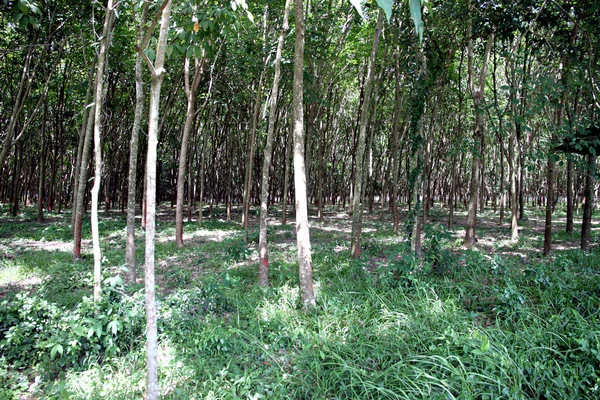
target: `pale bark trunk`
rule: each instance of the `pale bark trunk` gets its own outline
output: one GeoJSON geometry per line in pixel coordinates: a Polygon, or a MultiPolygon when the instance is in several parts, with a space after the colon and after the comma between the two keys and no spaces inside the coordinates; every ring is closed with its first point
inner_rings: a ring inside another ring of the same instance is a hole
{"type": "MultiPolygon", "coordinates": [[[[152,74],[152,79],[150,91],[150,106],[148,124],[148,147],[146,171],[146,190],[146,204],[147,214],[146,219],[145,262],[146,321],[146,400],[158,400],[158,365],[157,315],[155,295],[155,229],[156,195],[156,172],[159,116],[160,92],[165,73],[164,64],[170,20],[171,8],[171,0],[166,0],[158,13],[162,13],[160,31],[156,52],[156,57],[154,65],[145,57],[146,62],[152,74]]],[[[151,29],[145,37],[150,37],[151,29]]],[[[139,48],[138,53],[143,54],[139,48]]]]}
{"type": "Polygon", "coordinates": [[[293,97],[293,124],[294,146],[294,172],[296,207],[296,225],[299,269],[300,287],[302,303],[305,308],[314,308],[316,303],[312,277],[312,261],[308,217],[308,213],[304,150],[304,126],[303,87],[304,53],[305,32],[303,10],[303,0],[294,0],[295,22],[296,34],[295,41],[294,68],[293,97]]]}
{"type": "Polygon", "coordinates": [[[280,72],[281,57],[286,33],[288,29],[288,20],[290,5],[290,0],[286,0],[284,11],[283,24],[281,32],[279,36],[278,46],[276,51],[275,68],[273,81],[273,85],[270,98],[268,127],[265,147],[264,150],[264,159],[262,172],[261,195],[260,223],[259,240],[259,257],[258,282],[259,286],[264,287],[269,285],[268,269],[269,265],[268,260],[267,216],[268,208],[268,192],[269,172],[271,165],[272,152],[277,108],[277,103],[279,91],[280,72]]]}
{"type": "Polygon", "coordinates": [[[360,257],[361,218],[362,208],[361,200],[362,198],[363,173],[363,164],[366,142],[367,126],[371,101],[372,84],[375,72],[375,64],[379,41],[380,33],[383,25],[384,13],[380,8],[377,23],[373,39],[372,49],[370,56],[367,77],[364,86],[364,97],[360,119],[358,145],[357,143],[354,191],[352,210],[353,210],[352,233],[350,249],[351,256],[356,258],[360,257]]]}
{"type": "Polygon", "coordinates": [[[112,27],[115,19],[113,1],[108,0],[102,36],[100,44],[96,74],[94,101],[95,105],[94,114],[94,183],[91,192],[91,224],[93,248],[94,260],[94,302],[99,302],[101,294],[101,270],[102,256],[100,246],[100,242],[98,224],[98,200],[101,182],[102,166],[102,159],[101,142],[103,117],[102,112],[104,97],[104,73],[107,62],[107,54],[110,43],[110,37],[112,33],[112,27]]]}
{"type": "Polygon", "coordinates": [[[184,71],[185,88],[187,100],[187,114],[182,136],[179,164],[177,184],[176,217],[176,232],[175,234],[177,247],[183,248],[183,207],[186,169],[189,138],[195,115],[197,91],[202,74],[204,61],[204,55],[201,60],[195,59],[195,67],[193,79],[190,85],[189,66],[189,60],[186,56],[184,71]]]}
{"type": "MultiPolygon", "coordinates": [[[[127,270],[127,281],[130,283],[135,283],[137,278],[136,267],[135,240],[135,219],[137,179],[137,167],[139,147],[139,136],[145,104],[145,98],[143,86],[143,59],[141,55],[137,53],[135,65],[135,73],[136,101],[133,126],[131,135],[129,161],[128,180],[127,209],[127,222],[126,249],[125,258],[127,270]]],[[[143,40],[144,36],[144,30],[148,13],[148,3],[145,3],[140,17],[139,36],[140,44],[143,40]]]]}

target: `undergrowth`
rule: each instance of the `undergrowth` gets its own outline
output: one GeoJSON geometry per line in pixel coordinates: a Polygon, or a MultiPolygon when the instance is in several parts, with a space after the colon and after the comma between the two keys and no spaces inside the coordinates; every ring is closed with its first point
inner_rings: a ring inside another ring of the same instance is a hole
{"type": "MultiPolygon", "coordinates": [[[[161,272],[165,287],[158,287],[160,392],[163,399],[291,398],[296,399],[525,399],[599,398],[600,392],[600,255],[597,251],[587,254],[572,250],[557,252],[553,258],[544,259],[533,253],[485,253],[475,249],[455,252],[452,232],[433,224],[425,232],[422,260],[410,256],[403,241],[390,230],[376,229],[365,237],[361,260],[349,258],[347,237],[322,233],[313,246],[314,279],[318,308],[307,314],[300,305],[294,243],[290,243],[287,225],[269,229],[271,288],[256,288],[255,243],[244,244],[242,232],[227,223],[205,221],[202,229],[227,229],[232,234],[220,242],[203,240],[181,252],[169,244],[159,248],[158,257],[168,264],[161,272]],[[199,268],[206,268],[210,273],[192,275],[199,268]]],[[[27,394],[48,399],[135,399],[143,397],[145,380],[144,336],[145,318],[143,290],[137,286],[124,288],[119,278],[118,251],[109,256],[104,275],[104,289],[101,304],[91,302],[91,260],[73,264],[63,252],[44,252],[44,263],[34,252],[21,251],[2,261],[4,266],[21,259],[28,272],[40,278],[40,284],[21,290],[5,290],[0,306],[0,398],[17,399],[27,394]]]]}

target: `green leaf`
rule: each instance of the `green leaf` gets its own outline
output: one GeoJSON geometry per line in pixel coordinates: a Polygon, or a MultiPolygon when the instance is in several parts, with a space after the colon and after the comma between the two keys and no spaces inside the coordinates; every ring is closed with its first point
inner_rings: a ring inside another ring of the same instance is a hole
{"type": "Polygon", "coordinates": [[[63,347],[61,344],[57,343],[52,347],[51,352],[51,359],[53,359],[58,352],[62,357],[63,351],[63,347]]]}
{"type": "Polygon", "coordinates": [[[486,352],[489,350],[491,345],[489,339],[485,334],[483,337],[483,340],[480,348],[481,352],[485,353],[486,352]]]}
{"type": "Polygon", "coordinates": [[[250,22],[254,23],[254,18],[253,14],[249,11],[247,11],[247,16],[250,21],[250,22]]]}
{"type": "Polygon", "coordinates": [[[364,4],[364,0],[350,0],[351,3],[355,8],[359,14],[363,19],[365,18],[364,14],[364,10],[363,8],[364,4]]]}
{"type": "Polygon", "coordinates": [[[415,25],[416,31],[419,37],[419,42],[422,43],[423,38],[424,24],[422,19],[421,8],[421,0],[410,0],[410,11],[411,17],[415,25]]]}
{"type": "Polygon", "coordinates": [[[392,9],[394,0],[377,0],[378,5],[382,8],[386,15],[386,17],[389,24],[392,14],[392,9]]]}

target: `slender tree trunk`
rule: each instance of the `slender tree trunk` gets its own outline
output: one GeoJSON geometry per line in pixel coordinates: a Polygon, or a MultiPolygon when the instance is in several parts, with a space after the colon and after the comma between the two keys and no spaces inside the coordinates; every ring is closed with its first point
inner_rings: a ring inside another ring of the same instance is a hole
{"type": "Polygon", "coordinates": [[[362,195],[364,155],[365,151],[367,130],[367,126],[371,101],[372,84],[375,73],[375,65],[380,33],[383,25],[384,14],[382,9],[380,9],[374,35],[367,75],[364,86],[364,99],[362,105],[362,110],[360,118],[359,133],[357,148],[353,204],[352,208],[353,210],[352,233],[350,251],[351,255],[356,258],[360,257],[361,218],[362,208],[361,201],[362,195]]]}
{"type": "Polygon", "coordinates": [[[567,175],[566,190],[567,200],[566,223],[566,234],[573,234],[573,214],[574,204],[573,181],[573,161],[571,155],[568,155],[567,164],[567,175]]]}
{"type": "Polygon", "coordinates": [[[148,148],[146,170],[146,203],[147,210],[145,252],[145,281],[146,303],[146,366],[147,370],[146,395],[146,400],[158,400],[158,367],[157,315],[155,295],[155,244],[156,174],[160,96],[162,83],[165,75],[164,65],[171,11],[171,0],[165,0],[157,14],[161,14],[161,21],[159,37],[156,50],[156,57],[154,66],[142,51],[146,46],[155,24],[150,27],[142,44],[138,49],[138,53],[143,56],[151,72],[152,76],[150,91],[150,106],[148,122],[148,148]]]}
{"type": "Polygon", "coordinates": [[[303,0],[294,0],[295,24],[295,43],[294,66],[293,97],[293,126],[294,144],[294,172],[296,207],[296,224],[299,270],[301,298],[305,308],[310,309],[316,306],[312,277],[312,261],[308,218],[305,165],[304,154],[304,122],[303,91],[304,53],[305,33],[303,7],[303,0]]]}
{"type": "Polygon", "coordinates": [[[189,138],[195,116],[197,91],[203,71],[204,55],[201,60],[195,59],[195,67],[193,79],[190,85],[189,72],[189,59],[185,57],[184,75],[186,96],[187,98],[187,111],[185,124],[183,130],[180,153],[177,186],[176,217],[176,246],[183,249],[183,209],[185,181],[189,138]]]}
{"type": "Polygon", "coordinates": [[[555,191],[555,163],[553,159],[553,155],[549,155],[547,162],[547,194],[546,207],[545,222],[544,239],[543,254],[546,256],[550,254],[552,249],[552,215],[555,191]]]}
{"type": "MultiPolygon", "coordinates": [[[[289,184],[290,166],[291,148],[293,143],[293,139],[287,138],[286,141],[285,159],[284,174],[284,183],[282,205],[282,224],[285,225],[287,224],[287,209],[288,201],[289,184]]],[[[293,132],[293,120],[291,128],[293,132]]]]}
{"type": "Polygon", "coordinates": [[[98,224],[98,199],[100,190],[102,170],[102,156],[101,147],[102,127],[103,117],[102,113],[104,97],[104,73],[107,62],[107,55],[113,24],[115,19],[113,1],[108,0],[102,37],[100,43],[96,75],[94,102],[96,106],[94,110],[94,169],[95,173],[93,186],[91,192],[91,225],[93,246],[94,262],[94,302],[99,303],[101,294],[101,268],[102,256],[100,246],[100,242],[98,224]]]}
{"type": "Polygon", "coordinates": [[[46,163],[46,124],[48,108],[48,105],[46,104],[42,121],[41,129],[40,133],[41,137],[40,162],[39,167],[38,196],[38,212],[37,221],[41,223],[44,221],[44,205],[43,201],[44,197],[45,167],[46,163]]]}
{"type": "Polygon", "coordinates": [[[29,47],[28,52],[25,58],[21,74],[20,80],[16,97],[15,97],[11,114],[6,133],[4,137],[4,141],[2,149],[0,153],[0,172],[4,166],[5,161],[9,151],[12,146],[12,142],[23,106],[31,88],[32,78],[30,75],[30,69],[33,52],[36,47],[38,34],[36,30],[34,34],[31,45],[29,47]]]}
{"type": "Polygon", "coordinates": [[[80,167],[80,173],[76,190],[76,195],[75,220],[73,228],[74,241],[73,248],[73,259],[81,259],[82,224],[83,222],[83,216],[85,204],[85,191],[87,184],[88,170],[88,166],[90,155],[90,150],[93,133],[96,103],[93,103],[90,108],[88,115],[80,167]]]}
{"type": "MultiPolygon", "coordinates": [[[[71,227],[74,234],[76,224],[75,224],[77,212],[77,200],[79,184],[80,180],[85,140],[90,136],[86,136],[88,124],[89,115],[91,112],[88,108],[93,107],[90,103],[90,99],[92,94],[93,82],[93,72],[95,65],[93,64],[88,75],[88,84],[84,106],[83,115],[80,130],[78,148],[75,166],[72,202],[72,206],[71,227]]],[[[84,169],[87,164],[87,160],[86,163],[83,167],[84,169]]],[[[89,141],[88,143],[88,149],[89,147],[89,141]]]]}
{"type": "MultiPolygon", "coordinates": [[[[476,241],[477,211],[478,202],[482,173],[482,164],[485,138],[484,125],[485,121],[483,111],[481,110],[484,92],[484,88],[489,58],[494,40],[496,34],[492,33],[489,37],[485,51],[484,56],[483,64],[479,73],[477,87],[474,82],[473,59],[473,42],[472,37],[469,41],[468,55],[469,71],[469,82],[474,104],[475,112],[475,124],[474,139],[475,147],[473,155],[473,159],[470,188],[470,197],[467,218],[465,238],[464,242],[468,246],[474,245],[476,241]]],[[[469,36],[471,31],[471,20],[469,20],[469,36]]]]}
{"type": "Polygon", "coordinates": [[[583,214],[581,236],[581,250],[588,252],[590,251],[591,227],[591,223],[593,210],[593,204],[594,194],[593,190],[594,186],[594,179],[593,177],[595,160],[595,156],[589,155],[587,157],[587,167],[586,171],[584,193],[585,201],[583,209],[583,214]]]}
{"type": "Polygon", "coordinates": [[[404,100],[404,96],[400,94],[400,81],[401,77],[400,72],[399,57],[400,59],[399,49],[397,49],[395,60],[395,98],[393,123],[392,132],[392,166],[391,179],[392,193],[390,198],[390,202],[394,218],[393,227],[395,233],[398,234],[399,226],[398,193],[398,182],[399,160],[400,156],[399,151],[399,133],[400,115],[402,104],[404,100]]]}
{"type": "Polygon", "coordinates": [[[260,223],[259,242],[259,254],[260,260],[258,274],[258,282],[259,286],[265,287],[269,285],[268,269],[269,265],[268,260],[267,220],[268,204],[268,192],[269,172],[271,164],[273,140],[277,110],[277,102],[279,93],[280,69],[282,51],[286,33],[288,29],[288,20],[290,5],[290,0],[286,0],[284,11],[283,26],[280,34],[276,53],[275,68],[273,81],[273,85],[270,98],[268,128],[266,142],[264,150],[264,159],[262,172],[261,195],[260,223]]]}
{"type": "MultiPolygon", "coordinates": [[[[253,118],[247,152],[248,156],[246,166],[246,171],[244,183],[242,224],[244,229],[244,238],[246,242],[247,240],[249,223],[249,211],[252,182],[252,177],[254,158],[254,150],[256,138],[256,133],[260,112],[260,107],[263,84],[270,58],[270,54],[264,57],[264,65],[260,76],[255,99],[253,118]]],[[[267,42],[268,25],[267,21],[268,17],[267,9],[265,8],[263,31],[263,44],[267,42]]]]}
{"type": "MultiPolygon", "coordinates": [[[[136,102],[135,106],[133,127],[131,135],[129,161],[128,180],[127,209],[127,223],[126,246],[125,258],[127,270],[127,281],[130,283],[135,283],[137,278],[136,267],[135,240],[135,219],[137,179],[137,170],[139,147],[139,136],[145,104],[145,97],[143,85],[143,59],[140,53],[136,54],[135,71],[136,102]]],[[[140,18],[139,33],[139,38],[140,44],[144,39],[144,31],[148,14],[148,4],[147,1],[144,5],[140,18]]]]}

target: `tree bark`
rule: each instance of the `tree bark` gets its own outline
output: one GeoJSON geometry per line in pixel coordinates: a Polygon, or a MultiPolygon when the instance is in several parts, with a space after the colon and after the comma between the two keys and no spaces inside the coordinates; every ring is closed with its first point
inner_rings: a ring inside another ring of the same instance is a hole
{"type": "Polygon", "coordinates": [[[275,67],[272,90],[270,98],[268,127],[266,141],[264,151],[264,159],[262,172],[261,195],[260,223],[259,234],[259,253],[258,286],[265,287],[269,285],[268,269],[269,265],[268,258],[268,249],[267,226],[269,172],[271,165],[273,142],[275,127],[281,70],[280,66],[283,46],[288,26],[288,20],[290,5],[290,0],[286,0],[284,11],[283,24],[279,37],[278,46],[276,52],[275,67]]]}
{"type": "MultiPolygon", "coordinates": [[[[165,74],[164,64],[170,20],[171,8],[171,0],[165,0],[157,14],[161,16],[160,32],[156,50],[156,57],[154,66],[141,50],[147,46],[143,45],[138,49],[138,53],[143,56],[152,74],[150,93],[150,106],[148,124],[148,147],[146,171],[146,202],[147,214],[146,218],[145,277],[146,307],[146,400],[158,400],[158,370],[157,359],[158,355],[157,326],[157,315],[155,295],[155,249],[156,171],[158,136],[160,93],[165,74]]],[[[147,32],[143,44],[147,42],[156,24],[154,23],[147,32]]]]}
{"type": "Polygon", "coordinates": [[[312,263],[308,216],[308,211],[305,166],[304,153],[304,117],[303,94],[304,51],[305,34],[303,0],[294,0],[295,24],[295,38],[293,97],[293,120],[294,150],[294,175],[296,206],[296,227],[301,298],[303,306],[307,309],[315,308],[316,304],[312,278],[312,263]]]}
{"type": "Polygon", "coordinates": [[[204,55],[201,60],[195,59],[195,66],[193,79],[190,84],[189,67],[189,59],[185,57],[184,75],[186,98],[187,96],[187,111],[185,124],[183,130],[181,145],[177,183],[176,218],[176,246],[183,249],[183,214],[185,179],[186,172],[189,137],[191,132],[195,115],[197,91],[203,71],[204,60],[204,55]]]}
{"type": "Polygon", "coordinates": [[[350,248],[351,257],[359,258],[361,252],[360,248],[362,201],[363,169],[365,148],[366,144],[367,124],[368,122],[373,79],[375,74],[375,65],[380,33],[383,25],[384,13],[382,9],[380,9],[373,39],[372,49],[370,56],[367,77],[364,84],[364,97],[360,119],[358,145],[357,143],[354,191],[352,210],[353,210],[351,243],[350,248]]]}
{"type": "MultiPolygon", "coordinates": [[[[464,243],[468,246],[473,246],[476,242],[477,209],[482,173],[482,164],[485,135],[484,134],[484,115],[481,109],[483,100],[485,80],[489,58],[494,40],[495,34],[491,33],[488,39],[487,45],[485,50],[483,64],[479,73],[477,86],[474,81],[473,60],[473,41],[471,37],[469,40],[468,52],[469,74],[469,84],[473,99],[475,111],[475,129],[473,135],[475,146],[473,157],[472,169],[470,187],[470,194],[464,243]]],[[[468,31],[470,37],[471,29],[471,20],[469,20],[468,31]]]]}
{"type": "Polygon", "coordinates": [[[91,224],[93,248],[94,260],[94,302],[99,303],[101,294],[101,282],[102,278],[101,274],[102,260],[98,224],[98,199],[100,190],[102,170],[102,160],[101,143],[103,116],[102,113],[104,97],[104,73],[107,62],[107,54],[110,43],[110,38],[115,17],[113,1],[108,0],[105,17],[103,31],[98,56],[96,75],[94,100],[95,106],[94,111],[94,181],[91,193],[91,224]]]}
{"type": "Polygon", "coordinates": [[[580,245],[582,251],[590,252],[591,224],[593,209],[593,204],[594,194],[593,190],[594,186],[594,181],[593,177],[595,160],[595,156],[589,155],[587,157],[587,167],[586,171],[584,193],[585,201],[583,209],[583,214],[581,236],[581,241],[580,245]]]}
{"type": "MultiPolygon", "coordinates": [[[[130,146],[128,178],[127,209],[127,223],[126,246],[125,259],[127,271],[126,280],[130,283],[135,283],[137,278],[136,267],[135,240],[135,217],[136,201],[137,179],[137,168],[139,148],[139,136],[145,104],[145,97],[143,85],[143,59],[140,53],[136,54],[135,71],[135,81],[136,95],[133,127],[131,135],[130,146]]],[[[140,18],[139,33],[139,41],[142,42],[144,38],[144,31],[148,14],[148,4],[147,1],[144,5],[140,18]]]]}

